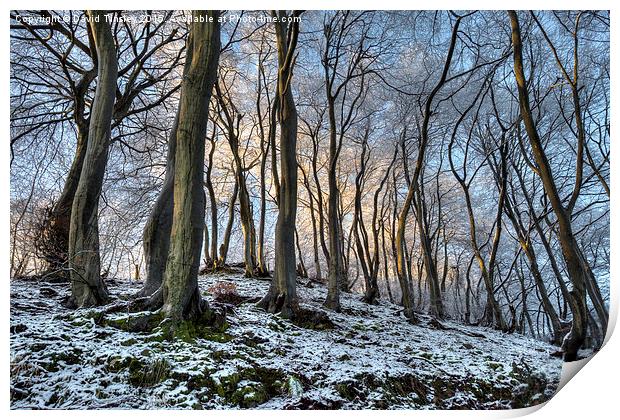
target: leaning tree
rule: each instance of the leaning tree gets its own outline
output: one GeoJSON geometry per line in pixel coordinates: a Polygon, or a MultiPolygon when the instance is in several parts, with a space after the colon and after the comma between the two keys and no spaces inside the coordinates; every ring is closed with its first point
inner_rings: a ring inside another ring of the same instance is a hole
{"type": "Polygon", "coordinates": [[[84,161],[72,206],[69,234],[69,263],[72,294],[68,304],[76,307],[91,306],[103,303],[108,299],[108,293],[100,273],[99,233],[98,228],[98,207],[107,160],[111,134],[111,127],[117,82],[117,67],[116,48],[109,23],[105,20],[105,11],[89,11],[88,15],[98,59],[97,85],[90,117],[88,140],[84,161]]]}

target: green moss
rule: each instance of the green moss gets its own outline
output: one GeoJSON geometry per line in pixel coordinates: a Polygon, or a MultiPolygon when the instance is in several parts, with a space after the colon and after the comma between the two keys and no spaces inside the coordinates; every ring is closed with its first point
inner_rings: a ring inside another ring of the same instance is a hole
{"type": "Polygon", "coordinates": [[[55,372],[59,370],[59,362],[62,362],[68,365],[75,365],[81,363],[81,354],[76,348],[70,348],[64,351],[51,353],[49,357],[49,361],[42,363],[41,366],[45,369],[50,372],[55,372]]]}
{"type": "MultiPolygon", "coordinates": [[[[429,392],[428,381],[422,379],[414,374],[406,374],[406,375],[395,377],[388,377],[381,385],[384,391],[384,398],[390,402],[396,402],[404,398],[408,399],[417,404],[425,404],[428,402],[429,392]]],[[[373,389],[376,385],[372,384],[373,389]]]]}
{"type": "Polygon", "coordinates": [[[355,380],[348,380],[344,382],[336,384],[335,388],[338,394],[344,399],[349,401],[360,400],[365,401],[367,398],[369,388],[367,384],[362,379],[361,381],[355,380]]]}
{"type": "Polygon", "coordinates": [[[243,408],[253,408],[267,401],[274,396],[279,395],[285,392],[284,376],[281,371],[256,365],[233,372],[227,374],[223,376],[206,375],[204,385],[205,387],[210,389],[210,393],[217,395],[223,399],[225,403],[231,406],[237,406],[243,408]]]}
{"type": "Polygon", "coordinates": [[[233,336],[224,332],[215,331],[209,330],[205,331],[204,331],[202,336],[200,337],[210,341],[212,341],[221,343],[225,343],[231,341],[233,338],[233,336]]]}
{"type": "Polygon", "coordinates": [[[353,395],[349,392],[349,384],[345,383],[339,383],[341,384],[336,384],[335,388],[339,395],[343,398],[348,400],[352,400],[353,399],[353,395]]]}
{"type": "Polygon", "coordinates": [[[199,338],[219,342],[227,342],[231,340],[232,336],[225,333],[229,325],[223,316],[212,311],[206,311],[200,318],[193,320],[174,321],[170,319],[164,319],[160,322],[156,331],[161,334],[163,339],[168,340],[176,339],[192,343],[199,338]]]}
{"type": "Polygon", "coordinates": [[[138,359],[133,359],[129,364],[129,381],[133,386],[150,387],[166,380],[170,372],[170,364],[164,359],[156,359],[152,361],[147,361],[145,362],[138,359]]]}
{"type": "Polygon", "coordinates": [[[237,388],[232,394],[229,400],[233,405],[237,405],[242,408],[253,408],[267,401],[269,397],[262,383],[252,382],[245,382],[237,388]]]}
{"type": "Polygon", "coordinates": [[[276,332],[280,332],[284,331],[284,328],[276,322],[269,322],[267,326],[272,330],[276,332]]]}
{"type": "Polygon", "coordinates": [[[354,330],[361,331],[367,331],[367,327],[363,324],[359,323],[357,323],[352,326],[352,327],[354,330]]]}
{"type": "Polygon", "coordinates": [[[154,312],[145,312],[131,313],[119,316],[101,318],[101,324],[130,332],[139,332],[152,331],[157,328],[160,323],[164,320],[164,314],[160,311],[154,312]]]}
{"type": "Polygon", "coordinates": [[[489,361],[491,362],[487,362],[488,367],[494,370],[498,370],[503,368],[503,364],[497,362],[493,362],[489,361]]]}
{"type": "Polygon", "coordinates": [[[129,367],[131,363],[137,360],[133,357],[129,356],[125,357],[121,356],[112,356],[105,362],[106,370],[110,372],[119,372],[129,367]]]}

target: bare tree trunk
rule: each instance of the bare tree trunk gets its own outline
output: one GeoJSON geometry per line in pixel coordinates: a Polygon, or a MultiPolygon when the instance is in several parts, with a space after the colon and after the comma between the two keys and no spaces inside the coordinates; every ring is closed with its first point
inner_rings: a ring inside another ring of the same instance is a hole
{"type": "Polygon", "coordinates": [[[261,277],[265,277],[269,275],[267,264],[265,258],[265,232],[266,210],[266,178],[265,174],[266,170],[266,160],[268,149],[264,149],[262,153],[260,173],[260,205],[259,228],[257,243],[257,276],[261,277]]]}
{"type": "Polygon", "coordinates": [[[299,239],[299,235],[297,229],[295,229],[295,238],[296,246],[299,262],[297,266],[297,276],[301,278],[308,278],[308,274],[305,263],[303,258],[303,254],[300,246],[299,239]]]}
{"type": "Polygon", "coordinates": [[[150,296],[161,288],[170,245],[170,236],[172,224],[176,143],[178,123],[178,112],[168,141],[168,152],[165,177],[162,189],[153,207],[143,231],[143,246],[146,268],[146,279],[142,289],[137,293],[138,297],[150,296]]]}
{"type": "MultiPolygon", "coordinates": [[[[146,269],[146,280],[141,290],[135,296],[142,297],[152,296],[156,293],[162,294],[162,285],[170,248],[170,238],[172,226],[173,209],[175,162],[177,139],[177,132],[179,124],[179,115],[180,109],[177,109],[174,122],[169,135],[165,177],[162,189],[153,207],[143,231],[143,246],[146,269]]],[[[187,51],[183,72],[183,77],[187,75],[192,57],[192,51],[187,51]]],[[[152,300],[161,300],[159,296],[152,300]]]]}
{"type": "Polygon", "coordinates": [[[465,302],[465,309],[464,320],[467,325],[471,324],[471,296],[473,296],[471,282],[471,270],[473,263],[475,259],[475,255],[470,258],[466,272],[466,279],[465,302]]]}
{"type": "MultiPolygon", "coordinates": [[[[427,98],[425,105],[416,165],[402,209],[398,219],[398,229],[396,237],[397,253],[397,266],[401,285],[406,283],[406,264],[404,256],[404,238],[406,221],[412,202],[416,202],[418,226],[427,276],[434,285],[438,282],[436,268],[433,261],[431,247],[422,220],[423,215],[422,190],[423,186],[420,182],[425,159],[425,154],[428,144],[428,127],[431,115],[432,103],[436,95],[446,82],[456,43],[461,17],[459,17],[454,24],[450,44],[441,77],[427,98]]],[[[413,313],[413,301],[407,286],[404,294],[405,314],[410,320],[415,321],[415,317],[413,313]]],[[[431,311],[434,315],[439,317],[443,316],[443,309],[441,305],[441,301],[436,298],[431,303],[431,311]]]]}
{"type": "Polygon", "coordinates": [[[228,220],[226,228],[224,234],[223,242],[220,246],[220,251],[218,263],[217,262],[218,267],[224,267],[226,263],[230,240],[232,232],[232,228],[234,224],[235,214],[235,205],[237,198],[239,189],[238,187],[237,178],[235,177],[235,181],[234,188],[229,201],[228,216],[228,220]]]}
{"type": "Polygon", "coordinates": [[[206,302],[201,299],[197,280],[203,236],[205,205],[205,196],[203,188],[203,178],[205,138],[210,97],[215,82],[220,49],[220,36],[219,11],[193,11],[194,19],[191,25],[187,50],[191,52],[191,59],[182,82],[177,133],[177,144],[175,156],[173,220],[172,224],[170,250],[163,281],[163,312],[167,318],[171,319],[173,332],[179,322],[200,317],[207,309],[206,302]]]}
{"type": "Polygon", "coordinates": [[[102,11],[89,11],[90,23],[98,58],[98,66],[97,87],[90,116],[89,139],[79,180],[72,206],[69,235],[69,260],[72,295],[69,302],[71,306],[80,307],[98,305],[108,300],[108,292],[101,276],[98,223],[98,204],[107,162],[111,131],[111,127],[118,72],[115,46],[110,26],[105,20],[106,13],[102,11]]]}
{"type": "MultiPolygon", "coordinates": [[[[285,22],[275,22],[277,46],[278,50],[278,94],[280,106],[280,153],[281,175],[278,202],[278,216],[275,235],[275,256],[274,273],[271,285],[267,295],[257,304],[272,313],[280,312],[283,317],[291,317],[298,308],[298,301],[296,289],[295,225],[297,206],[297,158],[296,154],[297,132],[297,113],[292,93],[291,83],[295,52],[299,30],[299,24],[296,20],[288,25],[288,32],[285,22]]],[[[280,12],[281,19],[287,17],[280,12]]],[[[292,16],[298,16],[299,12],[294,12],[292,16]]]]}
{"type": "Polygon", "coordinates": [[[205,264],[205,268],[208,268],[212,263],[212,261],[210,253],[210,238],[208,224],[205,220],[204,229],[204,236],[203,253],[203,257],[205,264]]]}
{"type": "MultiPolygon", "coordinates": [[[[537,287],[543,307],[549,318],[553,332],[552,343],[560,346],[563,335],[562,327],[559,316],[549,297],[548,291],[538,265],[536,254],[528,231],[523,224],[520,214],[515,207],[514,210],[511,201],[507,199],[505,207],[505,213],[511,221],[513,228],[517,234],[518,241],[520,246],[528,260],[531,273],[537,287]]],[[[525,290],[522,285],[523,295],[525,290]]],[[[523,306],[526,304],[524,299],[523,306]]]]}
{"type": "MultiPolygon", "coordinates": [[[[69,235],[72,206],[85,159],[89,135],[89,123],[86,117],[86,95],[90,85],[97,75],[97,64],[95,60],[93,69],[85,73],[75,86],[74,99],[75,103],[73,111],[77,134],[75,155],[60,196],[53,207],[45,223],[46,229],[37,244],[41,249],[39,250],[48,265],[47,270],[51,272],[57,272],[65,268],[68,261],[69,235]]],[[[93,44],[91,51],[96,48],[93,44]]]]}
{"type": "Polygon", "coordinates": [[[570,332],[563,340],[564,361],[576,361],[578,351],[584,344],[588,319],[588,312],[586,304],[586,285],[592,273],[575,237],[572,230],[570,213],[564,206],[558,192],[553,175],[532,115],[526,81],[523,66],[521,34],[517,13],[513,11],[508,11],[512,29],[512,39],[514,54],[514,71],[518,90],[521,115],[529,138],[533,154],[539,169],[538,174],[542,181],[545,192],[549,199],[558,222],[558,237],[566,265],[573,287],[570,293],[572,298],[570,302],[573,317],[570,332]]]}
{"type": "Polygon", "coordinates": [[[318,128],[311,136],[313,142],[312,167],[312,172],[316,187],[317,193],[317,209],[319,225],[318,228],[321,248],[326,261],[329,262],[330,257],[325,236],[325,223],[324,206],[323,193],[320,182],[318,171],[318,151],[319,147],[318,140],[318,128]]]}
{"type": "Polygon", "coordinates": [[[329,308],[335,311],[340,311],[340,297],[342,266],[342,253],[340,227],[338,214],[339,194],[336,177],[336,168],[339,151],[337,139],[335,115],[335,104],[333,99],[329,96],[330,92],[328,92],[328,111],[330,126],[330,142],[329,147],[330,157],[330,161],[328,173],[328,187],[329,192],[328,201],[328,236],[329,248],[328,275],[328,293],[324,305],[329,308]]]}
{"type": "Polygon", "coordinates": [[[216,125],[214,125],[213,133],[210,139],[210,148],[208,158],[208,162],[205,177],[205,183],[209,195],[210,209],[211,233],[210,248],[211,262],[214,267],[217,265],[218,251],[218,222],[217,220],[218,216],[217,201],[213,185],[211,174],[214,161],[214,155],[216,143],[216,125]]]}
{"type": "Polygon", "coordinates": [[[77,140],[75,156],[64,184],[63,190],[59,198],[50,211],[50,213],[45,222],[45,230],[37,241],[36,245],[40,253],[48,265],[47,270],[50,272],[58,272],[66,267],[72,204],[74,199],[85,158],[88,141],[88,127],[84,124],[78,124],[77,129],[77,140]]]}
{"type": "Polygon", "coordinates": [[[419,186],[413,189],[420,192],[415,195],[415,207],[416,205],[415,217],[417,222],[424,265],[429,285],[430,299],[430,304],[429,308],[432,315],[438,318],[443,318],[443,307],[439,285],[438,273],[435,259],[433,257],[432,243],[428,229],[426,218],[427,210],[422,191],[423,186],[421,182],[419,186]]]}
{"type": "Polygon", "coordinates": [[[317,229],[317,223],[315,211],[314,204],[315,199],[310,186],[309,180],[306,173],[300,164],[299,168],[302,172],[303,177],[304,181],[304,185],[308,193],[310,214],[311,214],[311,218],[313,237],[313,254],[314,258],[315,278],[320,280],[322,279],[322,275],[319,256],[319,241],[317,229]]]}
{"type": "Polygon", "coordinates": [[[234,170],[236,181],[239,188],[240,219],[244,241],[244,252],[245,276],[250,277],[254,276],[256,261],[256,255],[255,232],[252,207],[247,186],[244,163],[240,153],[239,134],[239,126],[243,116],[237,112],[235,107],[231,100],[230,96],[224,97],[222,90],[217,82],[215,87],[221,111],[220,117],[226,128],[227,137],[233,157],[235,169],[234,170]]]}
{"type": "MultiPolygon", "coordinates": [[[[266,167],[269,154],[272,145],[270,139],[271,133],[275,131],[275,126],[270,125],[268,134],[266,137],[261,108],[261,98],[263,87],[263,81],[265,77],[263,49],[263,45],[261,41],[261,48],[259,54],[257,97],[256,102],[256,110],[258,118],[260,141],[261,158],[260,167],[260,204],[259,229],[257,243],[257,261],[256,274],[260,277],[267,277],[269,274],[267,264],[265,258],[265,233],[266,211],[266,192],[267,188],[266,181],[266,167]]],[[[266,96],[268,104],[267,114],[271,119],[272,111],[271,113],[272,104],[269,97],[269,93],[265,85],[266,96]]]]}
{"type": "Polygon", "coordinates": [[[281,113],[280,108],[281,97],[276,93],[270,115],[270,126],[268,134],[268,138],[271,145],[271,163],[272,181],[274,186],[276,203],[277,205],[279,203],[280,191],[280,177],[278,173],[277,148],[276,147],[276,126],[278,122],[278,117],[281,113]]]}

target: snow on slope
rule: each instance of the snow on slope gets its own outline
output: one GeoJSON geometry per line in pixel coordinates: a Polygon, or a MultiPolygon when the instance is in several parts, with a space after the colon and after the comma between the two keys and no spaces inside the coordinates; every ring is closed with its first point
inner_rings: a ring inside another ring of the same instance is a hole
{"type": "MultiPolygon", "coordinates": [[[[418,326],[408,324],[397,306],[384,301],[374,307],[361,302],[359,295],[342,293],[342,313],[327,312],[335,327],[331,329],[307,329],[258,309],[253,302],[266,293],[269,283],[263,280],[247,279],[235,274],[221,274],[199,278],[204,297],[211,299],[206,289],[217,281],[234,281],[240,295],[248,300],[227,314],[230,326],[226,332],[192,342],[160,342],[154,335],[129,333],[94,322],[87,309],[75,313],[61,307],[59,303],[67,288],[63,286],[12,280],[11,288],[11,408],[180,408],[209,409],[242,408],[403,409],[464,408],[497,409],[528,406],[548,400],[553,395],[559,380],[563,361],[550,355],[558,348],[530,338],[444,321],[447,330],[433,328],[426,316],[418,326]]],[[[298,294],[304,307],[320,310],[326,291],[323,286],[298,283],[298,294]]],[[[137,291],[137,285],[121,282],[110,286],[112,295],[137,291]]]]}

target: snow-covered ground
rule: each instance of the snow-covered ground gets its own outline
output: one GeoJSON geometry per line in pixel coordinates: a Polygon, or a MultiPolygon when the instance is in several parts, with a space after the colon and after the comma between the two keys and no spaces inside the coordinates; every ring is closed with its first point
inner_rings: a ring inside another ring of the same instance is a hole
{"type": "MultiPolygon", "coordinates": [[[[496,409],[528,406],[548,400],[557,388],[562,365],[561,359],[550,356],[558,348],[523,336],[444,321],[445,329],[436,329],[426,316],[418,326],[408,324],[397,306],[385,301],[374,307],[361,302],[359,295],[343,293],[341,313],[326,312],[335,326],[328,329],[307,329],[256,308],[255,301],[266,293],[269,284],[266,280],[246,279],[234,273],[200,277],[201,290],[207,299],[213,299],[206,290],[217,281],[233,281],[239,293],[246,301],[228,312],[228,331],[192,341],[159,341],[153,334],[125,332],[93,320],[88,310],[72,311],[63,308],[59,302],[68,292],[68,286],[13,280],[11,286],[11,408],[192,408],[196,409],[251,408],[387,409],[470,408],[496,409]]],[[[321,310],[326,291],[322,285],[298,283],[298,294],[304,307],[321,310]]],[[[127,294],[138,289],[136,284],[120,282],[109,286],[113,295],[127,294]]]]}

